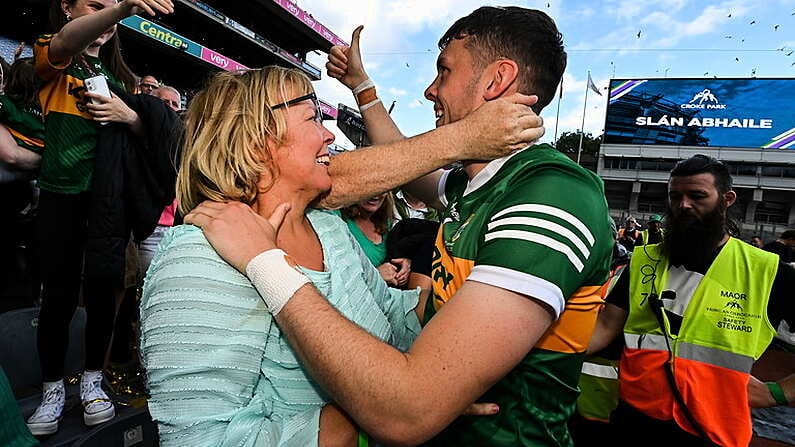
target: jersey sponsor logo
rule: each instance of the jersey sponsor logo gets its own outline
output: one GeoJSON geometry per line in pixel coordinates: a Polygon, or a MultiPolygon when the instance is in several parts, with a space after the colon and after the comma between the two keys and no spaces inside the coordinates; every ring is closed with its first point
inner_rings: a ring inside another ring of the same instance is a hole
{"type": "Polygon", "coordinates": [[[55,112],[80,116],[91,120],[91,115],[87,113],[85,93],[87,91],[82,80],[67,74],[63,76],[56,83],[42,87],[39,94],[42,104],[46,108],[45,113],[55,112]]]}
{"type": "Polygon", "coordinates": [[[452,202],[448,207],[451,220],[452,221],[459,221],[460,219],[460,215],[458,209],[458,202],[452,202]]]}
{"type": "Polygon", "coordinates": [[[448,251],[444,248],[442,232],[440,228],[434,249],[434,254],[432,260],[433,300],[433,305],[436,310],[440,309],[442,305],[449,301],[470,274],[474,265],[474,261],[455,257],[450,255],[448,251]]]}
{"type": "Polygon", "coordinates": [[[434,282],[442,282],[442,288],[447,288],[449,284],[453,279],[453,275],[447,271],[443,262],[441,253],[437,247],[435,247],[432,261],[433,279],[434,282]]]}

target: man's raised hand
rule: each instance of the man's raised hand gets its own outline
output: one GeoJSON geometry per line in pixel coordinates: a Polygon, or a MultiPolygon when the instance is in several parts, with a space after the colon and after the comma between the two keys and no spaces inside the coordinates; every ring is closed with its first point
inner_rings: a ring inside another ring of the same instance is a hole
{"type": "Polygon", "coordinates": [[[350,46],[333,46],[329,53],[326,65],[328,75],[333,78],[337,79],[351,90],[369,78],[364,69],[361,57],[360,44],[360,35],[364,25],[360,25],[353,31],[350,46]]]}
{"type": "Polygon", "coordinates": [[[458,130],[469,137],[466,140],[467,159],[474,160],[489,160],[501,157],[528,146],[534,143],[544,135],[543,119],[534,112],[530,107],[538,101],[538,96],[515,93],[511,95],[486,102],[463,119],[451,124],[458,126],[458,130]]]}

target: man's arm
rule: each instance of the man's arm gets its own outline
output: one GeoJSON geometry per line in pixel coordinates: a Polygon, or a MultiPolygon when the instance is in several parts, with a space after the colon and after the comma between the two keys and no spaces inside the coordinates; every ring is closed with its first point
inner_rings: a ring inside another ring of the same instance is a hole
{"type": "Polygon", "coordinates": [[[600,351],[608,346],[616,337],[621,335],[625,323],[627,318],[627,312],[623,309],[613,304],[607,303],[598,316],[594,330],[586,352],[592,354],[600,351]]]}
{"type": "MultiPolygon", "coordinates": [[[[321,206],[328,208],[338,208],[404,185],[410,193],[431,207],[437,209],[443,208],[438,196],[438,187],[442,172],[437,169],[455,161],[469,159],[495,159],[526,146],[543,135],[542,120],[534,115],[536,123],[527,123],[540,127],[517,139],[508,139],[517,144],[502,147],[490,141],[489,137],[483,133],[510,123],[511,118],[500,115],[500,111],[487,112],[494,104],[484,106],[471,116],[460,121],[408,140],[402,134],[380,101],[361,112],[370,139],[379,149],[363,149],[339,155],[332,160],[330,172],[333,186],[329,195],[322,200],[321,206]],[[499,117],[506,118],[501,122],[491,122],[478,129],[477,120],[494,121],[499,117]],[[493,148],[478,147],[480,143],[493,148]]],[[[326,65],[329,76],[337,79],[352,91],[369,78],[362,63],[359,43],[362,26],[354,30],[350,47],[334,46],[329,53],[329,61],[326,65]]],[[[520,108],[513,110],[521,116],[528,112],[520,108]]],[[[527,106],[534,104],[533,100],[523,103],[527,106]]],[[[495,133],[494,138],[499,140],[500,136],[495,133]]],[[[515,128],[506,132],[519,131],[515,128]]]]}
{"type": "MultiPolygon", "coordinates": [[[[751,376],[748,383],[749,405],[752,408],[765,408],[779,405],[767,384],[761,381],[755,377],[751,376]]],[[[792,374],[775,382],[781,389],[780,399],[782,395],[788,406],[795,407],[795,374],[792,374]]]]}
{"type": "MultiPolygon", "coordinates": [[[[333,46],[329,53],[329,61],[326,65],[329,76],[336,78],[344,85],[353,91],[357,86],[369,79],[362,62],[360,47],[360,35],[363,27],[359,26],[353,32],[350,46],[333,46]]],[[[388,144],[400,141],[406,138],[401,132],[381,101],[379,101],[372,106],[360,112],[364,121],[369,140],[376,145],[388,144]]],[[[437,190],[443,172],[438,168],[418,178],[413,179],[404,186],[410,193],[430,207],[437,209],[444,208],[439,200],[437,190]]]]}
{"type": "Polygon", "coordinates": [[[622,335],[624,325],[628,316],[629,302],[629,267],[628,265],[620,275],[615,285],[605,299],[606,304],[598,316],[596,324],[590,341],[587,350],[587,354],[594,354],[604,349],[618,336],[622,335]]]}
{"type": "Polygon", "coordinates": [[[450,423],[474,401],[519,363],[548,328],[553,320],[551,311],[544,305],[528,297],[485,284],[468,281],[450,302],[443,307],[423,330],[411,349],[404,354],[375,338],[341,315],[311,286],[304,286],[290,300],[275,318],[304,365],[324,389],[372,436],[389,444],[414,445],[430,438],[450,423]],[[343,345],[334,340],[347,340],[343,345]]]}
{"type": "MultiPolygon", "coordinates": [[[[281,266],[254,266],[252,282],[263,289],[261,293],[298,357],[316,380],[351,417],[370,434],[388,444],[415,445],[435,435],[523,359],[553,322],[551,307],[524,295],[474,281],[466,281],[454,298],[442,308],[424,329],[408,352],[403,353],[374,337],[344,317],[309,284],[301,285],[293,294],[287,261],[281,266]],[[268,283],[268,276],[278,271],[283,272],[269,278],[275,283],[268,283]]],[[[240,271],[246,271],[254,256],[275,248],[275,235],[289,207],[281,205],[267,221],[243,204],[205,202],[186,215],[185,222],[200,226],[218,254],[240,271]]]]}
{"type": "MultiPolygon", "coordinates": [[[[332,178],[332,189],[320,202],[321,207],[335,209],[357,202],[400,186],[458,160],[471,159],[494,159],[525,147],[542,136],[544,131],[542,119],[533,113],[529,106],[536,102],[537,97],[515,94],[508,97],[487,102],[464,119],[414,137],[383,145],[370,147],[340,154],[332,158],[329,172],[332,178]]],[[[418,199],[425,200],[424,195],[419,195],[418,199]]]]}
{"type": "Polygon", "coordinates": [[[13,169],[20,170],[33,170],[38,168],[40,162],[41,156],[34,152],[24,148],[18,145],[11,134],[4,125],[0,125],[0,162],[5,163],[13,169]]]}
{"type": "Polygon", "coordinates": [[[348,447],[356,445],[358,435],[355,423],[341,410],[332,403],[324,406],[320,414],[318,436],[318,447],[348,447]]]}

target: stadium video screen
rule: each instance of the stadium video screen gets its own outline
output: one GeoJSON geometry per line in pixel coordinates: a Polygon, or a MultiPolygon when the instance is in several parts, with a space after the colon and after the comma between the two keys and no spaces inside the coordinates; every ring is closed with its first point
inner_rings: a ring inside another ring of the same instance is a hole
{"type": "Polygon", "coordinates": [[[795,152],[795,113],[792,106],[795,101],[795,79],[611,79],[604,140],[606,144],[658,145],[759,148],[766,150],[785,150],[795,152]]]}

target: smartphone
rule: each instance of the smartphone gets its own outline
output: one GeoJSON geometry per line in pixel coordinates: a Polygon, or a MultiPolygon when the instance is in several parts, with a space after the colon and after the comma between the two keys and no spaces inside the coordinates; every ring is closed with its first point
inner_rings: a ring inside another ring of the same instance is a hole
{"type": "Polygon", "coordinates": [[[106,78],[102,75],[94,76],[95,77],[88,78],[84,81],[87,91],[103,96],[110,98],[111,94],[106,78]]]}
{"type": "MultiPolygon", "coordinates": [[[[85,88],[90,92],[102,96],[110,98],[111,94],[106,78],[102,74],[97,76],[91,77],[84,80],[85,88]]],[[[103,125],[107,124],[106,122],[102,122],[99,124],[103,125]]]]}

